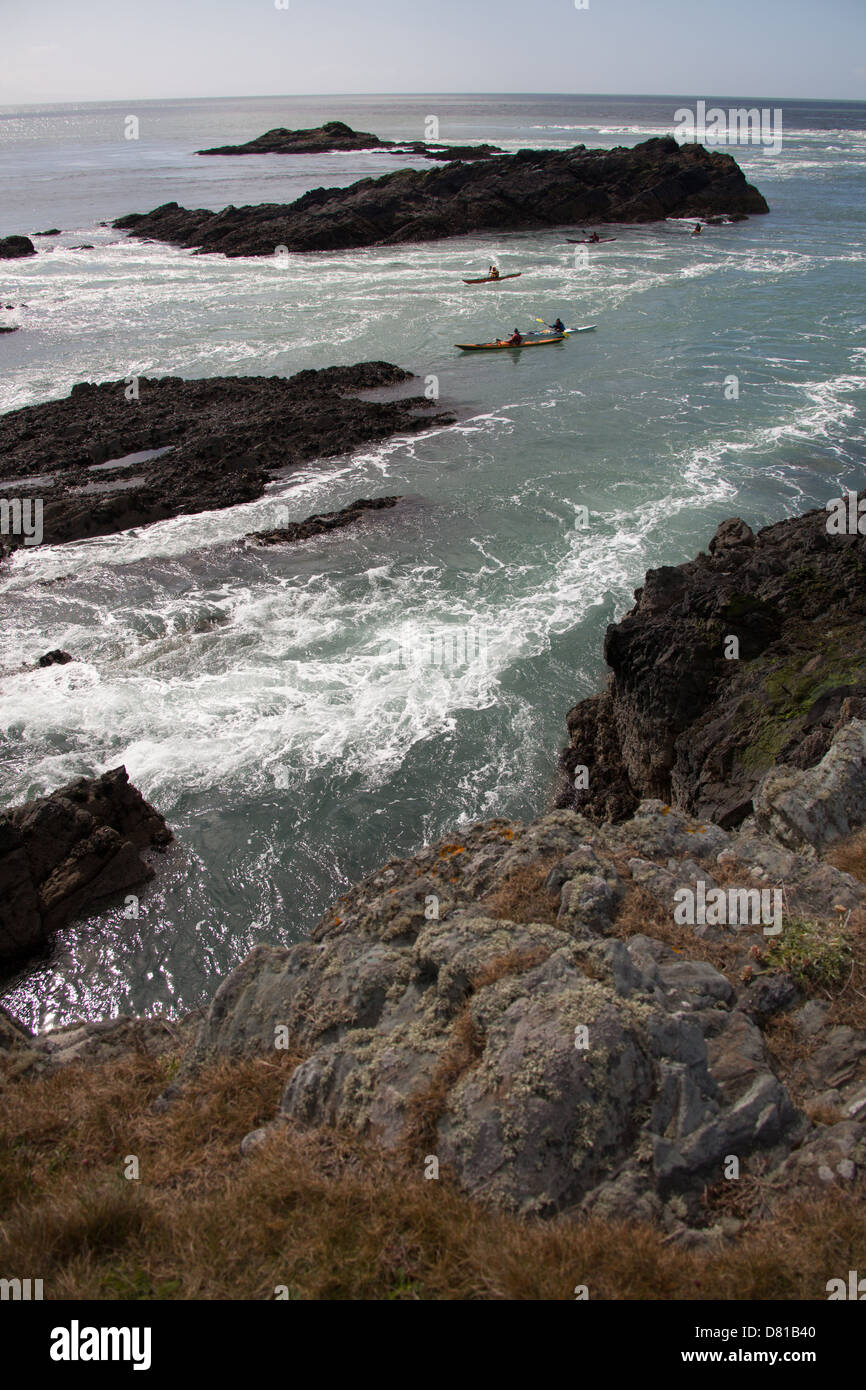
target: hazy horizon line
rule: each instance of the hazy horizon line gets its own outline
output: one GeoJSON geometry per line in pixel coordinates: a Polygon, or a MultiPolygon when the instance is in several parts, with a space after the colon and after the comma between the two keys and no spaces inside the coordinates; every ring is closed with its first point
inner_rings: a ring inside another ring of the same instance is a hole
{"type": "MultiPolygon", "coordinates": [[[[474,91],[425,91],[410,92],[318,92],[215,94],[194,96],[176,95],[153,97],[108,97],[84,99],[70,96],[24,102],[0,103],[0,110],[71,104],[82,106],[92,105],[141,104],[178,101],[189,102],[271,100],[332,100],[344,98],[406,98],[419,99],[423,97],[501,97],[512,101],[524,97],[539,100],[622,98],[660,100],[666,99],[677,100],[695,95],[687,92],[590,92],[474,91]]],[[[860,98],[844,97],[815,97],[741,94],[729,93],[704,94],[694,100],[725,100],[810,104],[866,105],[866,95],[860,98]]]]}

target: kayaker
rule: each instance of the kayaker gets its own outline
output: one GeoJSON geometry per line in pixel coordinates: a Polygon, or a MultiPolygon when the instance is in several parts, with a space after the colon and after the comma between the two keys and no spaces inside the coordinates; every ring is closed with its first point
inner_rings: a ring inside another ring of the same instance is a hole
{"type": "Polygon", "coordinates": [[[693,229],[692,236],[702,235],[702,228],[700,223],[697,223],[693,229]]]}
{"type": "Polygon", "coordinates": [[[489,278],[495,280],[499,278],[499,273],[498,269],[495,265],[491,264],[489,268],[488,274],[489,278]]]}
{"type": "Polygon", "coordinates": [[[522,344],[523,339],[519,330],[515,328],[511,336],[506,340],[506,344],[510,346],[518,346],[522,344]]]}
{"type": "Polygon", "coordinates": [[[596,232],[594,232],[589,236],[588,241],[591,243],[596,243],[600,241],[600,235],[596,232]]]}
{"type": "Polygon", "coordinates": [[[555,322],[552,326],[553,331],[558,334],[564,333],[565,326],[559,317],[558,317],[555,322]]]}

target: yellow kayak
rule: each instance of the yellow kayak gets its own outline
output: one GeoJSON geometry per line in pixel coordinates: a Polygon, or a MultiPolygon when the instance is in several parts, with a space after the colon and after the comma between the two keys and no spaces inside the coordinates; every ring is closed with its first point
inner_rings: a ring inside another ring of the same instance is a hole
{"type": "Polygon", "coordinates": [[[454,345],[463,351],[518,350],[525,348],[564,342],[566,334],[559,335],[540,338],[524,338],[520,344],[514,344],[501,340],[485,343],[463,343],[454,345]]]}

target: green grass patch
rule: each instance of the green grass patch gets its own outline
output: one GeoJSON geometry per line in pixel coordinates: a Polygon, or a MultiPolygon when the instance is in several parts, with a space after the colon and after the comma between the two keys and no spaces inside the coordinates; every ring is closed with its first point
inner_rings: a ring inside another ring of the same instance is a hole
{"type": "Polygon", "coordinates": [[[808,992],[837,989],[843,985],[850,974],[853,962],[853,954],[851,940],[842,927],[836,928],[831,924],[800,919],[791,919],[785,925],[782,933],[762,955],[765,967],[786,970],[798,986],[808,992]]]}

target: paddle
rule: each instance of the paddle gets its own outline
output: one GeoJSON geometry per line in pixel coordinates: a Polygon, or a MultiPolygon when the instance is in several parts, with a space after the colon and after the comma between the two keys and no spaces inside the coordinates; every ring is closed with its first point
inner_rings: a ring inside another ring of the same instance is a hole
{"type": "Polygon", "coordinates": [[[557,331],[553,325],[551,325],[541,318],[535,317],[535,321],[541,323],[552,332],[557,334],[557,331]]]}

